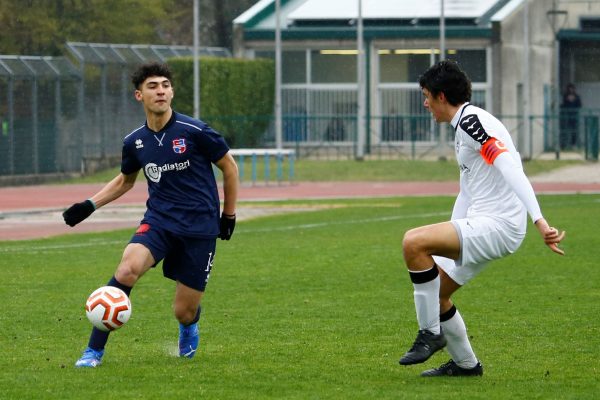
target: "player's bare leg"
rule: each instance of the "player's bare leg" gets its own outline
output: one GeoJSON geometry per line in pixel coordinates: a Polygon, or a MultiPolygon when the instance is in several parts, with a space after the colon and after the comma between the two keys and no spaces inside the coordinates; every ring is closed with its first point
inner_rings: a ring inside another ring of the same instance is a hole
{"type": "MultiPolygon", "coordinates": [[[[149,250],[141,244],[131,243],[125,249],[121,260],[114,275],[106,285],[117,287],[122,290],[129,296],[133,287],[137,281],[144,273],[148,271],[155,262],[149,250]]],[[[108,340],[109,333],[93,328],[87,346],[82,355],[75,364],[76,367],[81,367],[94,368],[100,365],[104,352],[104,348],[108,340]]]]}
{"type": "Polygon", "coordinates": [[[198,325],[201,309],[200,305],[204,292],[199,291],[189,287],[177,281],[176,293],[174,303],[174,312],[176,317],[179,322],[179,353],[180,357],[192,358],[195,354],[199,345],[200,335],[198,325]]]}
{"type": "Polygon", "coordinates": [[[413,229],[405,233],[403,244],[404,259],[414,286],[414,298],[419,328],[418,334],[410,350],[403,355],[399,362],[403,365],[422,363],[428,359],[437,351],[443,348],[446,344],[446,340],[440,326],[440,303],[439,298],[441,281],[438,268],[433,259],[432,255],[438,255],[454,259],[458,258],[460,250],[460,242],[454,226],[449,222],[445,222],[413,229]]]}

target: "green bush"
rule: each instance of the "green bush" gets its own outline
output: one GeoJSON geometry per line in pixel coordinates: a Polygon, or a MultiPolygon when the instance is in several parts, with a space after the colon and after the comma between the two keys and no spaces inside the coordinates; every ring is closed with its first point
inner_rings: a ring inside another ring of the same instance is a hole
{"type": "MultiPolygon", "coordinates": [[[[274,64],[272,60],[260,59],[252,60],[225,58],[200,58],[200,118],[226,137],[231,147],[256,147],[261,141],[273,115],[274,99],[274,64]]],[[[175,93],[174,107],[177,111],[191,115],[193,114],[193,58],[178,58],[168,60],[173,72],[175,93]]]]}

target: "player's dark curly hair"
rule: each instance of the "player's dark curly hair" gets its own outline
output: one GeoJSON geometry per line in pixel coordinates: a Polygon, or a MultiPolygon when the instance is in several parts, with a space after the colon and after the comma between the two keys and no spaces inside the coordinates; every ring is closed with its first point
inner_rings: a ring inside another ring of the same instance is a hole
{"type": "Polygon", "coordinates": [[[172,83],[172,74],[170,69],[168,65],[164,63],[154,62],[144,64],[140,65],[131,75],[131,80],[135,88],[139,90],[141,85],[147,78],[155,76],[166,77],[172,83]]]}
{"type": "Polygon", "coordinates": [[[424,72],[419,81],[420,87],[426,89],[435,97],[443,92],[447,100],[451,105],[456,106],[462,104],[471,100],[472,91],[471,82],[465,72],[460,68],[456,62],[449,60],[443,60],[434,65],[424,72]]]}

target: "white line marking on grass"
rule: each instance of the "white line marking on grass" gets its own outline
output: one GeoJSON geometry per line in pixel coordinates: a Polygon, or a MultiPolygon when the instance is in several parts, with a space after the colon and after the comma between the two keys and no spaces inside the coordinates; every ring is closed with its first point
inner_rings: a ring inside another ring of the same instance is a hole
{"type": "Polygon", "coordinates": [[[119,241],[113,240],[94,240],[94,241],[78,243],[68,244],[46,245],[31,245],[12,247],[0,247],[0,253],[10,253],[19,252],[28,253],[46,251],[61,250],[90,247],[99,246],[111,245],[124,244],[124,241],[120,240],[119,241]]]}
{"type": "MultiPolygon", "coordinates": [[[[254,229],[250,229],[238,228],[235,234],[241,234],[280,231],[289,231],[301,229],[311,229],[336,225],[340,225],[361,224],[417,218],[425,218],[441,216],[448,216],[448,212],[439,212],[435,213],[428,213],[369,218],[353,220],[331,221],[315,223],[292,225],[281,227],[254,229]]],[[[26,253],[50,251],[59,251],[78,248],[82,248],[100,246],[125,245],[125,240],[96,240],[69,244],[45,245],[31,245],[0,247],[0,253],[15,253],[19,252],[26,253]]]]}
{"type": "Polygon", "coordinates": [[[351,220],[305,224],[286,226],[273,228],[251,229],[240,229],[238,233],[253,233],[279,231],[287,231],[301,229],[307,229],[318,228],[327,226],[340,225],[357,224],[377,222],[398,220],[414,218],[426,218],[438,216],[447,216],[449,212],[439,212],[435,213],[431,213],[407,215],[402,215],[383,217],[370,218],[355,220],[351,220]]]}

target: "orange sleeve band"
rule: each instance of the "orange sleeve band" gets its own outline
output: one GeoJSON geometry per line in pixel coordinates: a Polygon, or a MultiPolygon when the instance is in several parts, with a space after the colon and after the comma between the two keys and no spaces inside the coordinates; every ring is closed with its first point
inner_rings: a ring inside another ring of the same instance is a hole
{"type": "Polygon", "coordinates": [[[502,142],[493,137],[490,137],[481,148],[480,153],[483,158],[487,164],[493,164],[494,161],[501,153],[509,151],[502,142]]]}

